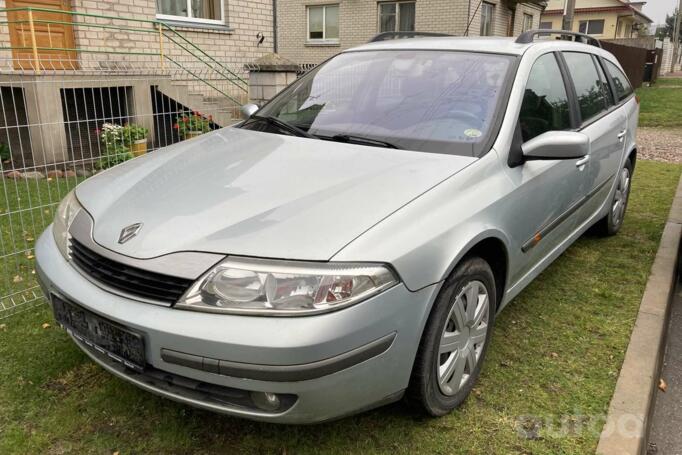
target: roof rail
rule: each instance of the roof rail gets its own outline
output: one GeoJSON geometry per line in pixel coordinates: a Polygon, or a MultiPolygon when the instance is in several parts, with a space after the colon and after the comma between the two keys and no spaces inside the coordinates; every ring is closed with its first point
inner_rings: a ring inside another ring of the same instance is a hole
{"type": "Polygon", "coordinates": [[[589,35],[571,31],[547,29],[533,29],[535,30],[530,30],[523,33],[517,38],[515,42],[521,44],[528,44],[533,42],[535,36],[550,35],[561,35],[562,39],[573,38],[572,41],[593,45],[601,48],[602,46],[600,41],[589,35]]]}
{"type": "Polygon", "coordinates": [[[376,35],[367,42],[370,43],[390,40],[397,39],[414,38],[423,37],[444,37],[453,36],[445,33],[428,32],[406,31],[400,32],[386,32],[380,33],[376,35]]]}

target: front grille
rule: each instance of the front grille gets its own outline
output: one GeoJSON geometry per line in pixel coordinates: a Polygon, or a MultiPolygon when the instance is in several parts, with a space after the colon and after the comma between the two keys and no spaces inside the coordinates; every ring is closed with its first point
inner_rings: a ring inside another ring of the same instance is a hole
{"type": "Polygon", "coordinates": [[[190,279],[175,277],[129,266],[105,257],[93,251],[75,239],[71,237],[70,246],[71,257],[73,261],[83,273],[113,289],[131,295],[174,304],[194,282],[190,279]]]}

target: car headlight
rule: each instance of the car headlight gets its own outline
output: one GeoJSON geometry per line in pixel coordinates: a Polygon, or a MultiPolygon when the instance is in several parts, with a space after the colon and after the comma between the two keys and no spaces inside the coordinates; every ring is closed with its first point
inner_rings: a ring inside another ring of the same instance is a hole
{"type": "Polygon", "coordinates": [[[282,316],[306,315],[335,310],[352,305],[377,294],[395,285],[398,281],[394,273],[387,266],[375,264],[319,263],[238,258],[228,258],[209,271],[192,286],[175,306],[177,308],[212,312],[282,316]]]}
{"type": "Polygon", "coordinates": [[[59,205],[57,210],[53,224],[53,234],[59,250],[65,258],[69,259],[68,248],[68,242],[69,236],[68,231],[73,221],[78,213],[82,208],[75,195],[73,189],[62,201],[59,205]]]}

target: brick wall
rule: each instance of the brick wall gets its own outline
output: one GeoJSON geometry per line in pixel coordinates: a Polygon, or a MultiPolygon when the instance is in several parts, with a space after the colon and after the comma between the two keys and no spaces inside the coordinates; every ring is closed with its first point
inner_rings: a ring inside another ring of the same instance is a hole
{"type": "Polygon", "coordinates": [[[523,29],[523,22],[524,14],[528,14],[533,17],[531,29],[535,29],[539,28],[540,21],[542,9],[536,5],[532,4],[519,4],[516,9],[514,24],[513,29],[513,35],[517,36],[522,33],[523,29]]]}
{"type": "MultiPolygon", "coordinates": [[[[365,43],[378,32],[378,0],[278,0],[278,54],[299,63],[317,63],[345,49],[365,43]],[[339,44],[313,44],[307,42],[307,21],[306,6],[320,4],[339,4],[339,44]]],[[[439,32],[462,36],[467,28],[467,18],[470,18],[469,36],[478,36],[480,29],[480,9],[477,1],[459,0],[416,0],[415,25],[417,31],[439,32]]],[[[541,9],[535,5],[527,4],[518,4],[515,17],[505,0],[489,0],[495,5],[493,31],[495,36],[509,36],[510,29],[515,36],[520,33],[522,27],[523,11],[533,15],[534,27],[538,27],[541,9]]]]}
{"type": "MultiPolygon", "coordinates": [[[[236,69],[241,69],[245,63],[249,63],[266,53],[273,52],[272,0],[225,0],[225,25],[211,28],[201,28],[188,25],[177,28],[187,39],[218,60],[236,69]],[[256,36],[259,32],[265,34],[265,41],[258,47],[256,36]]],[[[99,29],[83,26],[74,26],[74,33],[77,47],[90,50],[140,52],[156,52],[159,47],[159,34],[128,31],[99,29]]],[[[148,20],[154,20],[156,15],[156,0],[72,0],[72,10],[76,12],[148,20]]],[[[152,24],[142,24],[137,22],[109,19],[80,17],[76,16],[73,21],[81,22],[153,28],[152,24]]],[[[88,53],[81,53],[78,58],[84,62],[94,61],[99,62],[129,60],[135,60],[134,56],[88,53]]],[[[3,25],[0,29],[0,43],[8,46],[9,38],[7,27],[3,25]]],[[[164,42],[166,53],[172,53],[175,46],[171,43],[164,42]]],[[[5,0],[0,0],[0,7],[5,8],[5,0]]],[[[185,59],[190,57],[185,51],[185,59]]],[[[137,57],[143,59],[149,57],[137,57]]]]}

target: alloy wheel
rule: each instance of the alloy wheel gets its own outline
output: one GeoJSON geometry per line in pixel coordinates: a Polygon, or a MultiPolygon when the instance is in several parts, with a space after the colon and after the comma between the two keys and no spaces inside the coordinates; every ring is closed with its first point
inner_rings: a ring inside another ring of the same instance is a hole
{"type": "Polygon", "coordinates": [[[614,226],[619,226],[623,220],[627,203],[630,184],[630,172],[627,168],[623,168],[620,174],[612,206],[612,217],[614,226]]]}
{"type": "Polygon", "coordinates": [[[487,338],[489,319],[489,298],[487,289],[481,281],[472,281],[467,283],[456,297],[454,303],[449,312],[439,343],[437,372],[440,391],[447,396],[451,396],[457,393],[469,380],[479,362],[487,338]]]}

